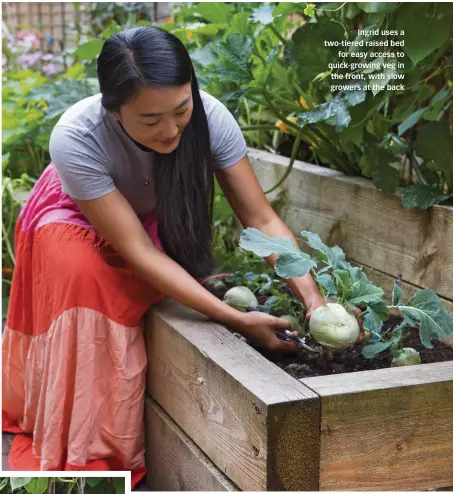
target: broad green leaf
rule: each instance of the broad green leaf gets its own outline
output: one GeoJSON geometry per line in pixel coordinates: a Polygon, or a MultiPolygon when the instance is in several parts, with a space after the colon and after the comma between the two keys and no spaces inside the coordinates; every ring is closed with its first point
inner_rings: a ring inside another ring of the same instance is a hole
{"type": "Polygon", "coordinates": [[[239,77],[244,77],[246,81],[249,81],[252,76],[249,62],[253,49],[253,41],[251,38],[238,34],[231,34],[226,39],[225,43],[217,45],[217,50],[218,54],[226,57],[229,64],[223,63],[220,60],[220,68],[230,72],[234,73],[234,80],[239,80],[239,77]]]}
{"type": "Polygon", "coordinates": [[[348,110],[347,104],[343,99],[335,97],[332,101],[317,106],[314,110],[307,112],[297,114],[297,119],[296,123],[301,127],[311,124],[321,122],[325,122],[330,123],[329,120],[333,118],[335,119],[336,130],[339,132],[348,126],[351,120],[350,114],[348,110]]]}
{"type": "Polygon", "coordinates": [[[84,60],[88,61],[96,59],[100,53],[104,43],[102,39],[92,39],[80,45],[79,45],[73,55],[80,60],[84,60]]]}
{"type": "Polygon", "coordinates": [[[258,22],[263,25],[268,25],[274,21],[273,13],[274,7],[269,4],[265,3],[260,5],[258,8],[254,9],[251,15],[251,20],[254,22],[258,22]]]}
{"type": "Polygon", "coordinates": [[[279,255],[301,253],[296,247],[290,237],[270,237],[255,228],[245,228],[241,234],[239,243],[240,247],[253,252],[260,257],[265,257],[274,254],[279,255]]]}
{"type": "Polygon", "coordinates": [[[12,477],[10,478],[11,488],[13,491],[22,487],[26,486],[32,479],[32,477],[12,477]]]}
{"type": "Polygon", "coordinates": [[[369,344],[363,347],[361,351],[361,353],[365,358],[370,359],[374,358],[377,354],[387,349],[391,346],[391,342],[376,342],[378,343],[369,344]]]}
{"type": "Polygon", "coordinates": [[[357,2],[358,7],[362,10],[367,13],[390,13],[396,9],[398,5],[398,2],[385,2],[357,2]]]}
{"type": "Polygon", "coordinates": [[[451,197],[450,195],[444,195],[439,188],[420,184],[419,184],[406,187],[402,196],[401,197],[401,202],[403,206],[407,208],[426,209],[430,208],[434,204],[445,201],[451,197]]]}
{"type": "Polygon", "coordinates": [[[423,126],[419,133],[415,143],[415,149],[418,155],[424,159],[428,167],[435,171],[439,171],[443,172],[448,183],[452,183],[453,161],[453,141],[450,131],[449,122],[441,121],[439,122],[426,122],[423,126]]]}
{"type": "Polygon", "coordinates": [[[414,112],[405,119],[398,127],[398,136],[399,136],[403,135],[406,131],[413,127],[421,118],[424,113],[428,110],[428,107],[417,110],[417,111],[414,112]]]}
{"type": "Polygon", "coordinates": [[[272,296],[268,298],[265,303],[264,306],[268,308],[272,308],[277,305],[280,301],[280,297],[276,296],[272,296]]]}
{"type": "Polygon", "coordinates": [[[280,2],[274,9],[272,13],[274,17],[285,15],[290,15],[296,13],[301,13],[306,8],[307,4],[304,2],[280,2]]]}
{"type": "Polygon", "coordinates": [[[416,65],[428,55],[437,49],[451,37],[452,29],[452,3],[416,2],[418,3],[403,3],[398,10],[396,14],[396,29],[405,31],[403,38],[405,42],[403,49],[413,62],[416,65]]]}
{"type": "Polygon", "coordinates": [[[10,478],[8,477],[2,477],[4,478],[0,478],[0,493],[5,492],[6,494],[10,492],[10,489],[7,489],[7,486],[10,478]]]}
{"type": "Polygon", "coordinates": [[[229,23],[231,17],[235,11],[234,7],[224,2],[199,2],[195,7],[195,12],[199,14],[206,20],[212,23],[229,23]]]}
{"type": "Polygon", "coordinates": [[[394,283],[392,295],[392,304],[397,306],[397,305],[401,304],[403,293],[403,291],[397,283],[394,283]]]}
{"type": "Polygon", "coordinates": [[[43,494],[47,489],[49,481],[49,479],[44,477],[34,477],[25,487],[27,491],[31,494],[43,494]]]}
{"type": "Polygon", "coordinates": [[[343,94],[343,96],[347,102],[349,106],[355,106],[359,104],[364,102],[366,98],[366,91],[365,91],[361,89],[355,89],[357,90],[345,91],[343,94]]]}
{"type": "Polygon", "coordinates": [[[313,249],[319,252],[322,256],[321,260],[325,262],[335,269],[343,267],[347,267],[348,264],[345,260],[345,255],[342,249],[338,246],[330,247],[327,246],[323,243],[318,234],[312,232],[306,231],[302,231],[301,234],[305,239],[308,245],[313,249]]]}
{"type": "Polygon", "coordinates": [[[204,67],[206,67],[215,62],[217,59],[216,55],[213,50],[211,43],[209,43],[202,47],[198,48],[190,52],[190,55],[193,60],[199,63],[204,67]]]}
{"type": "Polygon", "coordinates": [[[376,303],[380,301],[383,297],[384,293],[382,289],[370,283],[360,282],[351,287],[349,299],[346,300],[347,305],[354,307],[364,304],[376,303]]]}
{"type": "Polygon", "coordinates": [[[372,332],[378,333],[381,331],[383,323],[382,319],[381,319],[377,313],[373,311],[369,306],[368,309],[367,307],[368,313],[364,316],[363,325],[364,329],[368,330],[372,332]]]}
{"type": "Polygon", "coordinates": [[[407,303],[407,305],[399,305],[398,308],[404,315],[405,323],[415,326],[419,323],[419,331],[421,341],[425,347],[432,348],[431,339],[448,338],[452,332],[452,319],[441,305],[439,298],[433,290],[429,289],[423,289],[418,291],[407,303]]]}
{"type": "Polygon", "coordinates": [[[317,265],[307,254],[300,252],[293,252],[280,254],[275,263],[274,268],[277,274],[283,278],[290,278],[303,276],[308,273],[311,269],[316,267],[317,265]]]}
{"type": "Polygon", "coordinates": [[[369,303],[368,306],[371,310],[375,312],[377,315],[382,321],[386,321],[389,317],[390,316],[390,312],[388,308],[388,306],[385,300],[382,300],[382,301],[374,303],[369,303]]]}
{"type": "Polygon", "coordinates": [[[337,41],[341,42],[344,38],[344,29],[337,23],[322,18],[317,22],[309,22],[301,26],[293,33],[292,42],[287,44],[285,48],[284,57],[287,64],[295,66],[300,80],[301,87],[305,88],[318,74],[327,72],[329,63],[337,60],[338,54],[340,47],[332,46],[325,46],[325,42],[332,42],[337,41]]]}
{"type": "Polygon", "coordinates": [[[329,274],[323,273],[325,274],[318,274],[318,275],[315,280],[318,284],[322,286],[325,291],[330,294],[336,294],[337,290],[335,286],[331,276],[329,274]]]}
{"type": "Polygon", "coordinates": [[[79,63],[75,63],[71,68],[67,70],[65,76],[69,78],[77,79],[84,76],[85,70],[85,68],[83,64],[79,63]]]}

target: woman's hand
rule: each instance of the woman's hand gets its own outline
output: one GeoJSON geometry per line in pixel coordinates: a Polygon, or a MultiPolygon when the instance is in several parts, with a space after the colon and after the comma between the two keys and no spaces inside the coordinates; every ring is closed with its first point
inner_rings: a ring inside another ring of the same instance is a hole
{"type": "Polygon", "coordinates": [[[288,330],[293,331],[289,322],[262,312],[253,311],[244,314],[237,328],[240,333],[251,342],[265,350],[273,352],[297,354],[301,349],[292,341],[285,341],[278,338],[276,334],[276,330],[288,330]]]}

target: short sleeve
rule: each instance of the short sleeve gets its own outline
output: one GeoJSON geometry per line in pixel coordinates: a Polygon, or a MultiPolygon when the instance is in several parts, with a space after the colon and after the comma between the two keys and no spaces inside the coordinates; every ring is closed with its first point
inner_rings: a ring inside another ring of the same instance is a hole
{"type": "Polygon", "coordinates": [[[208,94],[203,92],[203,100],[208,121],[212,153],[215,160],[215,165],[219,168],[226,168],[235,164],[241,160],[247,154],[247,147],[245,139],[239,126],[235,119],[228,109],[218,100],[214,97],[208,94]]]}
{"type": "Polygon", "coordinates": [[[79,131],[70,127],[58,125],[52,131],[49,145],[50,155],[61,181],[63,191],[74,199],[83,200],[90,200],[103,197],[116,189],[107,158],[93,137],[89,134],[85,135],[79,131]]]}

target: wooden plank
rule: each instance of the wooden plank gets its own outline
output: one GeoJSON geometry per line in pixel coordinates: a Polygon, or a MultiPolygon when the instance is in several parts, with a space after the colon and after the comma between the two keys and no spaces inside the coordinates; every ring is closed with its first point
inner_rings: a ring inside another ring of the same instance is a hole
{"type": "MultiPolygon", "coordinates": [[[[284,203],[280,209],[280,216],[298,238],[302,230],[310,230],[319,234],[324,242],[330,245],[341,245],[348,258],[394,277],[401,273],[404,281],[416,286],[432,288],[441,296],[453,300],[452,253],[452,226],[453,208],[445,206],[434,206],[428,210],[403,209],[398,196],[389,196],[376,189],[368,179],[347,176],[337,171],[297,161],[283,188],[285,192],[284,203]]],[[[288,158],[249,148],[249,157],[256,174],[264,190],[274,185],[283,174],[289,162],[288,158]]],[[[267,197],[270,201],[279,200],[281,189],[267,197]]]]}
{"type": "Polygon", "coordinates": [[[186,435],[160,406],[150,397],[146,397],[145,423],[146,427],[146,451],[147,485],[153,491],[235,491],[239,490],[227,477],[223,475],[192,440],[186,435]]]}
{"type": "Polygon", "coordinates": [[[321,400],[321,444],[320,489],[342,491],[426,490],[452,485],[453,473],[452,384],[453,362],[444,362],[410,367],[359,372],[301,379],[300,381],[317,393],[321,400]]]}
{"type": "Polygon", "coordinates": [[[236,337],[225,328],[211,321],[206,317],[168,299],[150,310],[146,319],[146,337],[148,352],[148,368],[147,391],[223,473],[229,477],[241,490],[318,490],[319,446],[319,401],[317,395],[236,337]]]}
{"type": "MultiPolygon", "coordinates": [[[[352,261],[353,265],[360,266],[371,281],[376,285],[384,289],[386,301],[390,304],[392,303],[392,288],[394,285],[395,277],[394,277],[370,267],[357,262],[352,261]]],[[[403,291],[403,298],[406,300],[413,296],[420,287],[411,284],[406,282],[402,282],[401,287],[403,291]]],[[[442,304],[450,314],[453,314],[453,302],[440,296],[440,300],[442,304]]]]}

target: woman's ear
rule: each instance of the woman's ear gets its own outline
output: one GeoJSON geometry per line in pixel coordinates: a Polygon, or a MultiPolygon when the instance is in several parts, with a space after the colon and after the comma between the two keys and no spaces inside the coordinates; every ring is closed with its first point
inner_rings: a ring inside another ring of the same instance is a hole
{"type": "Polygon", "coordinates": [[[118,121],[120,121],[120,114],[117,112],[108,111],[109,115],[113,118],[118,121]]]}

